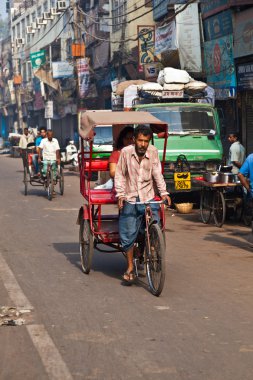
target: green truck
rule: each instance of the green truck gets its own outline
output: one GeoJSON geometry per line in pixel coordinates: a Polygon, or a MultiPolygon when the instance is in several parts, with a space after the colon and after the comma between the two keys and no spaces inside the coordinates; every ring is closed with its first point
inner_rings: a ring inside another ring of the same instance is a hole
{"type": "MultiPolygon", "coordinates": [[[[222,161],[223,151],[220,134],[220,128],[219,117],[216,109],[210,104],[206,104],[186,102],[167,102],[165,103],[140,104],[133,106],[135,110],[147,111],[168,124],[168,137],[166,153],[166,161],[164,174],[167,184],[170,193],[188,192],[198,190],[198,185],[192,180],[197,177],[202,177],[204,172],[209,171],[215,171],[217,167],[222,161]]],[[[154,136],[154,143],[158,150],[162,159],[164,140],[154,136]]]]}

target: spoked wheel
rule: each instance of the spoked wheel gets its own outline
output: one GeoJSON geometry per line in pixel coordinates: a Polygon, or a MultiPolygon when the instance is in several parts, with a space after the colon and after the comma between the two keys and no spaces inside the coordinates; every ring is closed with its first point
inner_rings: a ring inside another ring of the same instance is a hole
{"type": "Polygon", "coordinates": [[[59,180],[60,194],[63,195],[64,191],[64,176],[63,169],[64,168],[60,167],[59,180]]]}
{"type": "Polygon", "coordinates": [[[54,189],[53,174],[52,167],[51,167],[47,175],[47,192],[48,200],[51,201],[53,196],[54,189]]]}
{"type": "Polygon", "coordinates": [[[94,248],[93,239],[89,223],[89,221],[87,220],[82,219],[80,224],[79,237],[80,254],[81,262],[82,269],[85,274],[89,274],[91,267],[94,248]]]}
{"type": "Polygon", "coordinates": [[[206,224],[209,223],[211,217],[212,205],[212,195],[213,197],[212,191],[211,191],[207,189],[203,189],[201,193],[200,206],[200,213],[202,221],[206,224]]]}
{"type": "Polygon", "coordinates": [[[160,295],[163,289],[165,278],[165,249],[164,238],[162,232],[160,228],[157,224],[152,224],[149,229],[149,237],[150,241],[149,245],[147,240],[146,243],[146,267],[147,277],[151,293],[156,296],[160,295]]]}
{"type": "Polygon", "coordinates": [[[220,191],[214,191],[213,198],[213,213],[215,225],[218,227],[222,227],[223,223],[224,224],[226,213],[226,206],[224,196],[222,192],[220,191]]]}
{"type": "Polygon", "coordinates": [[[23,180],[24,184],[24,194],[26,197],[28,190],[28,172],[27,167],[24,167],[24,182],[23,180]]]}

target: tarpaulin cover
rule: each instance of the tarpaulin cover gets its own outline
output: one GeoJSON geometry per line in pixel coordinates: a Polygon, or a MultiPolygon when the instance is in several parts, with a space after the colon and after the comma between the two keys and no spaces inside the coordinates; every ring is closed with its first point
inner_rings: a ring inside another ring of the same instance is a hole
{"type": "Polygon", "coordinates": [[[83,111],[80,116],[80,122],[79,133],[82,138],[87,138],[90,132],[95,126],[112,125],[117,125],[142,124],[149,124],[155,133],[162,132],[167,130],[167,124],[166,124],[148,112],[144,111],[131,111],[127,112],[119,111],[115,112],[101,111],[83,111]]]}

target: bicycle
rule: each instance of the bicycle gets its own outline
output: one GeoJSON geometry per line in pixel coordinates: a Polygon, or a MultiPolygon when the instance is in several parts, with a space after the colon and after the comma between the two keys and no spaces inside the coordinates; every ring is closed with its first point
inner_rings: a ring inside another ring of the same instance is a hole
{"type": "Polygon", "coordinates": [[[143,221],[145,229],[144,236],[139,233],[137,238],[136,245],[140,250],[134,250],[134,261],[135,273],[137,277],[139,276],[138,267],[144,263],[146,270],[146,274],[150,290],[153,295],[158,296],[160,295],[163,289],[165,280],[165,257],[166,245],[163,230],[164,224],[162,220],[162,229],[160,226],[153,218],[151,204],[158,204],[162,205],[166,204],[166,201],[158,201],[140,202],[129,202],[138,205],[145,205],[145,212],[143,217],[143,221]]]}
{"type": "Polygon", "coordinates": [[[51,161],[47,165],[47,170],[46,174],[43,178],[44,182],[44,187],[47,192],[47,196],[49,201],[51,201],[55,192],[54,189],[59,181],[60,193],[62,196],[64,192],[64,178],[63,169],[61,165],[58,165],[58,173],[54,180],[54,177],[53,170],[51,161]]]}

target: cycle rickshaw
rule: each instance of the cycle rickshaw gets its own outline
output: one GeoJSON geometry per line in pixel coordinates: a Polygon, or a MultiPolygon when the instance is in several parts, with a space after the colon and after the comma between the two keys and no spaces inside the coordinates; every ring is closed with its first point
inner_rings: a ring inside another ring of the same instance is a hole
{"type": "Polygon", "coordinates": [[[39,177],[36,173],[35,175],[35,170],[33,162],[33,158],[35,146],[34,143],[30,143],[27,145],[27,149],[25,149],[24,164],[24,180],[23,178],[24,186],[24,194],[27,195],[28,193],[28,184],[35,187],[37,186],[42,187],[46,190],[48,199],[51,201],[53,197],[55,186],[59,183],[59,191],[62,196],[64,192],[64,177],[62,165],[58,165],[57,175],[55,181],[53,178],[52,164],[48,164],[47,172],[45,177],[42,176],[41,169],[39,177]]]}
{"type": "MultiPolygon", "coordinates": [[[[123,252],[120,243],[118,228],[119,213],[117,207],[110,207],[114,210],[114,214],[107,214],[104,212],[105,206],[117,204],[116,194],[114,189],[94,189],[94,183],[92,180],[94,172],[103,172],[108,171],[108,159],[103,151],[103,157],[99,157],[99,154],[93,150],[93,143],[94,129],[97,125],[101,126],[106,125],[112,125],[114,141],[125,125],[149,124],[154,132],[161,138],[164,138],[164,150],[162,160],[162,171],[164,166],[168,133],[167,132],[167,125],[152,115],[148,112],[135,112],[131,111],[127,112],[85,111],[80,116],[80,125],[79,132],[81,143],[81,151],[79,155],[80,187],[80,191],[84,199],[84,205],[80,208],[78,216],[77,224],[79,224],[79,240],[81,263],[82,269],[84,273],[89,274],[91,268],[94,249],[104,252],[123,252]]],[[[135,271],[138,279],[138,264],[143,264],[145,269],[150,290],[152,294],[159,296],[162,291],[165,279],[165,240],[164,236],[165,224],[165,208],[163,202],[159,199],[156,200],[160,203],[160,221],[159,225],[153,221],[150,203],[145,203],[145,215],[144,219],[145,227],[145,236],[136,240],[136,252],[134,256],[135,271]]]]}

